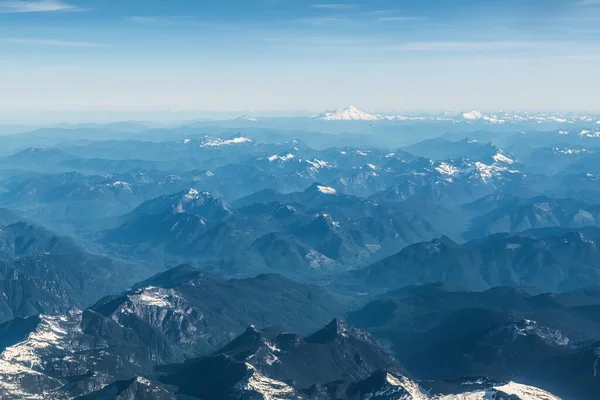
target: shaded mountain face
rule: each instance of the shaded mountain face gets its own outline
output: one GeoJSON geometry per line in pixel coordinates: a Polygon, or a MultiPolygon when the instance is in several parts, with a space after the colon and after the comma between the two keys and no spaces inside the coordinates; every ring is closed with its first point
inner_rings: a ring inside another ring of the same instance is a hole
{"type": "MultiPolygon", "coordinates": [[[[199,385],[194,385],[190,377],[208,374],[216,374],[224,366],[231,374],[234,370],[232,382],[236,382],[249,372],[262,374],[280,382],[285,382],[292,387],[297,388],[309,387],[314,384],[322,384],[337,380],[359,380],[367,377],[379,368],[392,367],[397,363],[390,355],[366,333],[348,326],[340,320],[334,320],[323,329],[304,339],[294,334],[288,333],[273,335],[261,332],[252,327],[225,347],[211,356],[189,361],[182,366],[174,366],[161,380],[165,383],[180,386],[180,393],[203,398],[213,398],[209,392],[214,387],[204,388],[199,385]]],[[[233,387],[224,387],[222,393],[230,391],[233,387]]],[[[210,384],[211,380],[207,378],[206,383],[210,384]]],[[[223,371],[223,375],[228,375],[227,371],[223,371]]]]}
{"type": "Polygon", "coordinates": [[[367,399],[390,400],[400,399],[413,400],[461,400],[465,399],[484,400],[488,399],[509,400],[556,400],[560,398],[544,390],[535,387],[524,385],[509,381],[499,382],[484,378],[465,378],[452,381],[414,381],[402,375],[381,369],[368,378],[359,382],[352,383],[346,382],[333,382],[323,387],[312,388],[301,393],[313,399],[331,400],[340,398],[353,399],[367,399]]]}
{"type": "MultiPolygon", "coordinates": [[[[157,336],[157,342],[164,341],[167,351],[176,348],[175,353],[192,354],[204,353],[224,344],[250,324],[264,327],[273,325],[298,331],[310,330],[342,312],[344,308],[335,297],[325,290],[314,286],[299,284],[276,275],[261,275],[256,278],[241,280],[220,280],[194,269],[183,266],[138,285],[134,290],[123,296],[106,298],[84,312],[85,332],[111,332],[110,336],[123,337],[143,343],[146,336],[157,336]]],[[[155,349],[159,358],[163,349],[158,345],[155,349]]]]}
{"type": "Polygon", "coordinates": [[[536,176],[522,173],[520,163],[501,151],[480,161],[464,158],[441,161],[435,161],[431,159],[418,159],[412,162],[402,164],[401,171],[395,171],[393,180],[387,184],[387,189],[372,195],[372,199],[382,202],[415,200],[433,202],[447,206],[455,206],[474,201],[480,198],[498,191],[509,193],[525,193],[539,186],[536,176]]]}
{"type": "Polygon", "coordinates": [[[67,172],[51,174],[33,173],[17,173],[2,181],[2,190],[0,194],[0,204],[16,210],[28,219],[42,222],[54,228],[63,224],[74,227],[87,226],[93,226],[97,219],[122,214],[128,211],[143,198],[143,192],[138,191],[136,187],[125,180],[109,176],[91,175],[86,175],[76,172],[67,172]]]}
{"type": "Polygon", "coordinates": [[[597,161],[598,153],[598,149],[593,147],[586,147],[579,145],[571,145],[563,143],[557,143],[551,147],[512,146],[511,152],[515,153],[523,162],[526,166],[527,171],[535,173],[542,173],[550,176],[560,174],[598,172],[597,163],[595,166],[593,161],[597,161]]]}
{"type": "Polygon", "coordinates": [[[261,398],[268,399],[412,399],[416,400],[439,399],[490,398],[555,400],[559,398],[540,389],[510,382],[499,383],[486,379],[467,379],[451,382],[437,381],[419,382],[408,376],[398,364],[366,333],[337,320],[304,340],[293,334],[276,334],[259,331],[251,327],[245,333],[211,356],[192,360],[180,365],[165,367],[160,381],[176,388],[178,395],[209,399],[261,398]],[[314,383],[309,386],[303,386],[304,380],[314,383]],[[388,364],[383,368],[376,369],[378,364],[388,364]]]}
{"type": "Polygon", "coordinates": [[[3,335],[5,348],[0,357],[0,374],[6,382],[18,379],[20,384],[13,386],[0,386],[4,396],[47,392],[64,386],[69,398],[87,394],[112,383],[121,391],[145,390],[142,382],[130,382],[134,377],[152,375],[154,367],[161,364],[181,362],[188,358],[211,353],[240,334],[251,324],[261,327],[278,326],[282,329],[303,332],[313,331],[346,310],[334,296],[319,287],[301,284],[273,275],[263,275],[253,279],[239,280],[220,280],[190,267],[181,266],[140,283],[132,290],[121,296],[108,297],[84,311],[74,309],[56,316],[43,315],[35,319],[14,321],[0,326],[3,335]],[[127,384],[114,381],[129,381],[127,384]]]}
{"type": "MultiPolygon", "coordinates": [[[[4,258],[9,258],[31,256],[42,253],[53,254],[79,254],[85,252],[80,248],[69,237],[62,237],[44,228],[22,221],[12,223],[4,224],[0,233],[0,252],[4,258]]],[[[15,220],[11,216],[10,220],[15,220]]]]}
{"type": "Polygon", "coordinates": [[[51,168],[61,163],[74,159],[74,157],[65,153],[59,149],[49,148],[41,148],[31,147],[14,154],[10,156],[0,157],[0,166],[11,168],[15,168],[27,170],[42,171],[45,169],[51,168]]]}
{"type": "Polygon", "coordinates": [[[77,397],[78,400],[91,400],[104,399],[127,400],[131,399],[140,400],[176,400],[175,395],[169,391],[163,386],[157,382],[139,376],[128,380],[116,381],[108,385],[103,388],[87,394],[77,397]]]}
{"type": "Polygon", "coordinates": [[[117,262],[109,258],[88,253],[68,238],[60,236],[41,227],[24,222],[18,222],[8,225],[0,226],[0,308],[0,321],[4,321],[17,317],[27,317],[43,313],[63,313],[71,307],[83,307],[93,303],[100,297],[123,290],[136,279],[136,274],[130,269],[126,277],[125,270],[129,264],[117,262]]]}
{"type": "Polygon", "coordinates": [[[550,233],[544,230],[527,232],[521,235],[498,234],[460,245],[446,237],[432,241],[409,246],[396,255],[387,258],[364,269],[351,272],[350,276],[368,287],[392,289],[414,284],[422,284],[436,282],[445,282],[470,289],[481,290],[496,286],[531,287],[541,291],[565,291],[600,283],[599,255],[596,243],[598,239],[598,230],[594,228],[581,231],[550,233]]]}
{"type": "Polygon", "coordinates": [[[407,152],[420,157],[430,158],[436,160],[448,160],[466,157],[477,161],[491,158],[499,152],[499,148],[488,142],[480,142],[474,139],[465,139],[458,141],[453,141],[441,138],[436,138],[423,141],[404,148],[407,152]]]}
{"type": "Polygon", "coordinates": [[[168,210],[174,213],[184,213],[196,215],[209,221],[218,221],[230,216],[232,212],[229,209],[225,201],[214,197],[208,192],[199,192],[194,189],[181,192],[171,195],[163,196],[143,203],[131,212],[132,216],[140,216],[161,214],[168,210]]]}
{"type": "Polygon", "coordinates": [[[120,227],[106,232],[103,242],[120,251],[141,254],[162,251],[172,257],[194,257],[206,260],[217,260],[225,258],[237,258],[246,262],[245,271],[271,271],[299,275],[322,274],[338,269],[351,269],[370,259],[391,254],[406,245],[434,235],[435,229],[411,210],[396,206],[385,206],[354,196],[339,194],[333,188],[315,183],[304,191],[283,194],[273,191],[264,191],[228,206],[225,202],[210,195],[193,190],[162,197],[146,202],[124,217],[120,227]]]}
{"type": "Polygon", "coordinates": [[[600,205],[592,204],[580,199],[554,199],[544,196],[528,199],[521,199],[517,198],[501,200],[499,199],[485,198],[479,201],[473,206],[469,205],[465,208],[488,208],[488,211],[470,221],[470,228],[463,236],[468,239],[483,237],[491,234],[504,232],[515,233],[532,229],[553,227],[574,228],[581,228],[589,226],[598,226],[600,222],[600,205]]]}
{"type": "Polygon", "coordinates": [[[0,226],[4,226],[13,224],[14,223],[19,222],[19,218],[12,212],[8,209],[0,208],[0,226]]]}
{"type": "MultiPolygon", "coordinates": [[[[449,391],[446,386],[432,391],[410,376],[388,351],[369,334],[336,319],[323,326],[331,317],[324,312],[331,296],[318,287],[303,285],[275,276],[263,276],[247,280],[219,280],[188,266],[181,266],[141,282],[123,296],[110,297],[83,311],[73,310],[58,316],[45,315],[0,325],[4,340],[0,361],[0,392],[3,398],[33,398],[42,394],[60,393],[61,398],[124,398],[173,399],[184,395],[208,399],[261,398],[340,398],[361,398],[365,396],[404,393],[416,399],[440,398],[449,391]],[[310,326],[313,333],[303,336],[292,333],[296,327],[303,329],[310,326]],[[275,325],[282,328],[266,328],[275,325]]],[[[485,382],[481,390],[495,390],[508,384],[485,382]]],[[[568,301],[577,301],[572,294],[568,301]]]]}
{"type": "Polygon", "coordinates": [[[557,398],[542,390],[510,382],[498,383],[483,379],[472,379],[452,382],[436,381],[419,382],[408,376],[393,358],[365,332],[335,320],[322,329],[304,339],[294,334],[250,329],[214,354],[189,360],[181,364],[161,366],[155,371],[151,368],[144,370],[139,361],[156,366],[156,361],[141,348],[126,356],[125,351],[134,351],[136,346],[104,347],[94,350],[94,337],[81,334],[71,328],[80,321],[81,313],[75,311],[58,318],[43,317],[37,330],[28,336],[27,340],[5,349],[0,358],[0,392],[3,398],[35,398],[41,394],[52,397],[57,394],[62,398],[129,398],[168,399],[181,398],[228,399],[296,399],[305,398],[318,399],[363,398],[397,399],[400,394],[406,399],[460,399],[476,390],[482,395],[511,394],[510,399],[537,400],[553,400],[557,398]],[[326,383],[321,384],[311,383],[309,387],[300,388],[303,380],[326,383]],[[325,382],[333,377],[335,381],[325,382]]]}
{"type": "Polygon", "coordinates": [[[559,396],[587,399],[593,398],[600,383],[593,373],[585,373],[580,377],[576,375],[593,365],[595,358],[588,356],[596,351],[599,336],[596,299],[598,289],[581,290],[563,294],[532,295],[520,289],[500,287],[481,292],[465,292],[457,288],[436,284],[427,286],[411,287],[386,294],[358,311],[348,314],[349,321],[372,332],[376,337],[390,342],[397,358],[403,361],[403,365],[417,377],[423,379],[455,379],[464,376],[486,376],[499,380],[519,379],[523,382],[546,389],[559,396]],[[563,380],[565,376],[572,376],[571,384],[563,380]]]}

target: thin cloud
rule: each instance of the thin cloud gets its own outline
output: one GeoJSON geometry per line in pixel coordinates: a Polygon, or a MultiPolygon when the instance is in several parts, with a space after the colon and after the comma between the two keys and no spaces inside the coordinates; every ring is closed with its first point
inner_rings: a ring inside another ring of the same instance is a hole
{"type": "Polygon", "coordinates": [[[600,6],[600,0],[580,0],[577,4],[581,6],[600,6]]]}
{"type": "Polygon", "coordinates": [[[54,39],[25,38],[0,38],[0,42],[4,43],[25,45],[40,46],[45,46],[68,47],[106,47],[106,45],[97,43],[82,41],[77,41],[54,39]]]}
{"type": "Polygon", "coordinates": [[[525,48],[529,48],[540,45],[539,43],[531,42],[469,42],[447,41],[433,41],[429,42],[413,42],[396,45],[389,47],[392,49],[406,51],[478,51],[499,50],[503,50],[525,48]]]}
{"type": "Polygon", "coordinates": [[[141,16],[133,16],[129,17],[126,17],[125,20],[130,22],[137,23],[156,23],[161,21],[161,19],[157,17],[141,16]]]}
{"type": "Polygon", "coordinates": [[[131,16],[125,18],[125,20],[133,23],[148,24],[153,24],[170,22],[196,19],[192,16],[131,16]]]}
{"type": "Polygon", "coordinates": [[[376,19],[377,21],[382,22],[393,22],[412,21],[420,20],[424,19],[421,17],[401,16],[389,16],[387,17],[380,17],[376,19]]]}
{"type": "Polygon", "coordinates": [[[299,20],[298,21],[302,23],[311,25],[316,26],[320,26],[339,23],[344,22],[348,22],[352,20],[350,20],[345,18],[333,17],[317,17],[315,18],[307,18],[299,20]]]}
{"type": "Polygon", "coordinates": [[[388,9],[384,9],[382,10],[373,10],[365,11],[365,14],[368,15],[377,16],[394,15],[399,13],[399,11],[398,10],[388,9]]]}
{"type": "Polygon", "coordinates": [[[328,3],[324,4],[312,4],[311,7],[314,8],[322,9],[337,10],[343,10],[354,9],[358,7],[358,5],[356,4],[344,3],[328,3]]]}
{"type": "Polygon", "coordinates": [[[31,13],[46,12],[69,11],[81,10],[80,8],[66,3],[60,0],[9,0],[5,1],[0,1],[0,13],[31,13]]]}

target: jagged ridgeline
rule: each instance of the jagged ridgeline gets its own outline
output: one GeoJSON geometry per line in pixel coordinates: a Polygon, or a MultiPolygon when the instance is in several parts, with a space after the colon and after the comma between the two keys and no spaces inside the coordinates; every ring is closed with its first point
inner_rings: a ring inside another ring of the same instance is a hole
{"type": "Polygon", "coordinates": [[[54,126],[0,137],[0,399],[151,399],[478,400],[598,400],[600,391],[597,367],[600,357],[600,155],[599,116],[550,113],[469,112],[415,115],[369,112],[350,107],[308,117],[272,118],[250,115],[230,120],[162,125],[146,122],[54,126]]]}

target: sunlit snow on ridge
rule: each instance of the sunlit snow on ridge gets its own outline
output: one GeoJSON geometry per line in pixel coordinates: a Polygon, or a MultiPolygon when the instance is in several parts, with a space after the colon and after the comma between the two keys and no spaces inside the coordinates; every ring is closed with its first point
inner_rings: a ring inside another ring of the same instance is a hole
{"type": "Polygon", "coordinates": [[[282,156],[276,154],[269,157],[268,158],[269,161],[272,162],[278,160],[282,161],[286,161],[294,158],[295,157],[292,153],[282,156]]]}
{"type": "Polygon", "coordinates": [[[214,138],[206,137],[204,143],[200,147],[216,147],[244,143],[251,142],[253,141],[249,138],[241,136],[234,138],[225,140],[220,138],[214,138]]]}
{"type": "Polygon", "coordinates": [[[337,193],[337,192],[334,188],[326,186],[317,186],[317,188],[321,193],[326,194],[332,195],[337,193]]]}

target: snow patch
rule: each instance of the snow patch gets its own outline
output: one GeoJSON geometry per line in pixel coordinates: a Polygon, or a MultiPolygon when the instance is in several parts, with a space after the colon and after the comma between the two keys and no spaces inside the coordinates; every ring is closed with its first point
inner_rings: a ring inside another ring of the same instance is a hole
{"type": "Polygon", "coordinates": [[[162,307],[169,307],[172,305],[169,301],[169,295],[161,291],[161,289],[149,286],[143,290],[138,296],[138,300],[142,303],[149,306],[162,307]]]}
{"type": "Polygon", "coordinates": [[[111,187],[120,189],[124,190],[128,192],[132,192],[132,189],[130,184],[126,182],[120,181],[114,181],[116,182],[106,184],[107,187],[111,187]]]}
{"type": "Polygon", "coordinates": [[[493,389],[512,395],[517,396],[522,400],[560,400],[560,398],[553,395],[543,390],[533,387],[520,384],[514,382],[510,382],[507,384],[502,386],[498,386],[493,389]]]}
{"type": "Polygon", "coordinates": [[[238,117],[237,120],[245,121],[256,122],[257,120],[257,118],[251,116],[245,115],[238,117]]]}
{"type": "Polygon", "coordinates": [[[294,158],[294,155],[290,153],[291,154],[283,155],[285,156],[280,156],[276,154],[269,157],[268,158],[269,162],[272,162],[278,160],[282,161],[286,161],[294,158]]]}
{"type": "Polygon", "coordinates": [[[326,186],[317,186],[317,188],[320,192],[324,194],[333,195],[337,193],[337,192],[334,188],[326,186]]]}
{"type": "Polygon", "coordinates": [[[497,162],[508,164],[514,164],[515,161],[501,153],[502,152],[498,152],[497,154],[493,156],[494,161],[497,162]]]}
{"type": "Polygon", "coordinates": [[[255,367],[250,364],[246,363],[248,370],[247,376],[235,385],[235,390],[243,392],[246,391],[256,392],[263,396],[264,400],[286,400],[297,397],[293,388],[283,382],[272,379],[265,376],[258,372],[255,367]]]}
{"type": "Polygon", "coordinates": [[[438,167],[435,168],[437,172],[441,174],[451,176],[456,175],[459,171],[459,169],[447,163],[443,162],[441,162],[438,167]]]}
{"type": "Polygon", "coordinates": [[[333,260],[322,254],[312,249],[304,258],[309,262],[309,267],[313,269],[321,269],[329,265],[333,264],[333,260]]]}
{"type": "Polygon", "coordinates": [[[244,143],[252,142],[253,141],[249,138],[241,136],[235,138],[224,140],[226,139],[206,137],[203,143],[200,147],[217,147],[230,145],[244,143]]]}
{"type": "Polygon", "coordinates": [[[386,376],[386,382],[392,387],[385,388],[373,395],[372,398],[378,398],[381,396],[389,396],[394,394],[395,392],[401,395],[400,399],[423,400],[427,400],[428,396],[424,392],[419,386],[418,384],[405,377],[397,377],[388,373],[386,376]]]}
{"type": "Polygon", "coordinates": [[[595,138],[600,138],[600,131],[595,131],[587,130],[583,129],[579,134],[580,137],[595,138]]]}
{"type": "Polygon", "coordinates": [[[582,149],[560,148],[554,148],[553,150],[555,154],[571,155],[575,154],[590,153],[592,152],[586,149],[582,149]]]}
{"type": "Polygon", "coordinates": [[[307,160],[305,160],[307,163],[311,165],[314,170],[317,170],[323,168],[330,168],[329,164],[325,161],[314,158],[313,161],[307,160]]]}

